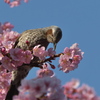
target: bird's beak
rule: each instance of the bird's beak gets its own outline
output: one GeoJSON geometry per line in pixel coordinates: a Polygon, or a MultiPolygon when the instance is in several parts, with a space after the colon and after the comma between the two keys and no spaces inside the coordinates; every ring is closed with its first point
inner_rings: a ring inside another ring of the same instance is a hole
{"type": "Polygon", "coordinates": [[[55,52],[56,48],[57,43],[52,44],[54,45],[54,50],[55,52]]]}

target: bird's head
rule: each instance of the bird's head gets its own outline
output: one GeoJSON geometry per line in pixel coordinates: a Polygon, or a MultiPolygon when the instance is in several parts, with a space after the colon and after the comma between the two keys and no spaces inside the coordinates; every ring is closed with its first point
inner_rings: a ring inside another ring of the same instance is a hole
{"type": "Polygon", "coordinates": [[[59,42],[62,37],[62,33],[61,29],[57,26],[49,26],[51,27],[47,27],[46,32],[47,39],[49,43],[53,43],[54,45],[54,51],[56,48],[56,46],[58,42],[59,42]]]}

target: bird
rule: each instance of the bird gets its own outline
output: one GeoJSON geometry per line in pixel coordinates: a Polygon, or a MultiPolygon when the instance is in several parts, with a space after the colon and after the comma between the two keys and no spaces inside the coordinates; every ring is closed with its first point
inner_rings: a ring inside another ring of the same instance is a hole
{"type": "MultiPolygon", "coordinates": [[[[36,45],[40,45],[45,47],[46,49],[47,47],[49,44],[49,43],[53,43],[54,49],[55,51],[57,43],[59,42],[62,37],[62,32],[61,28],[57,27],[59,26],[52,25],[52,26],[42,28],[32,29],[24,31],[16,41],[14,47],[15,48],[19,48],[23,50],[32,50],[36,45]]],[[[16,70],[12,71],[12,75],[10,87],[7,93],[6,98],[5,100],[12,100],[14,95],[18,95],[19,93],[18,88],[21,84],[21,80],[25,78],[31,69],[31,68],[33,68],[28,65],[23,64],[23,65],[17,68],[16,70]]],[[[33,62],[39,59],[37,59],[37,58],[33,60],[33,62]]]]}

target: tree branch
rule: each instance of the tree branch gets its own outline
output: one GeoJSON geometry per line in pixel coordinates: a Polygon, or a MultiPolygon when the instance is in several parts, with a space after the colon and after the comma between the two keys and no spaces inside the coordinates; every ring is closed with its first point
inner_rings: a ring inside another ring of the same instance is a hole
{"type": "Polygon", "coordinates": [[[52,61],[50,60],[55,60],[56,57],[58,57],[64,53],[58,53],[60,54],[56,54],[44,60],[39,60],[35,62],[33,62],[33,60],[29,63],[31,64],[27,64],[25,65],[30,65],[32,67],[37,67],[42,68],[41,64],[42,65],[44,63],[49,61],[50,62],[52,61]]]}

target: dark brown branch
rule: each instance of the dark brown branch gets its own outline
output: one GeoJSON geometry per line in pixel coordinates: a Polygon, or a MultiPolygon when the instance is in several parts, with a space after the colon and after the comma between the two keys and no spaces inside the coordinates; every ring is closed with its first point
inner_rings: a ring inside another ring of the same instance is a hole
{"type": "Polygon", "coordinates": [[[64,53],[60,53],[55,55],[54,55],[44,60],[39,60],[35,62],[31,61],[30,64],[25,64],[27,65],[31,65],[31,67],[37,67],[42,68],[41,64],[42,65],[44,63],[49,61],[50,63],[52,59],[53,60],[57,57],[58,57],[64,53]]]}

